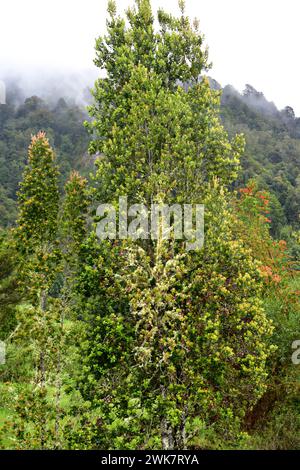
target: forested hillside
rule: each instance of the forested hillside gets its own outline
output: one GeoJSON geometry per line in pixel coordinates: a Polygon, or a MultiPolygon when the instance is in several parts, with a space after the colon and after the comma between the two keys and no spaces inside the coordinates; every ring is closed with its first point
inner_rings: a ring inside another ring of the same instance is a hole
{"type": "Polygon", "coordinates": [[[72,169],[79,169],[88,172],[92,166],[87,155],[88,134],[83,126],[83,122],[87,117],[85,109],[69,102],[62,97],[57,100],[55,105],[51,105],[37,96],[33,96],[22,99],[22,93],[14,83],[9,83],[7,89],[7,104],[0,105],[0,192],[1,196],[0,211],[0,226],[13,225],[16,218],[16,195],[23,170],[26,164],[28,144],[32,136],[42,129],[46,132],[55,150],[62,175],[60,183],[64,182],[72,169]]]}
{"type": "Polygon", "coordinates": [[[9,91],[7,104],[0,107],[0,148],[1,220],[0,241],[0,449],[155,450],[300,449],[300,333],[299,222],[300,124],[290,107],[281,112],[248,84],[242,96],[231,87],[223,89],[207,75],[210,67],[199,24],[186,15],[184,1],[180,1],[178,17],[161,10],[153,14],[150,0],[139,0],[122,16],[118,16],[116,2],[108,1],[106,34],[96,40],[95,64],[100,70],[87,111],[73,103],[69,95],[47,102],[36,96],[19,101],[9,91]]]}
{"type": "MultiPolygon", "coordinates": [[[[270,225],[272,235],[278,239],[282,238],[290,242],[292,256],[300,258],[297,234],[300,224],[300,118],[296,118],[291,106],[279,111],[274,104],[267,101],[262,93],[247,85],[242,95],[229,85],[222,90],[220,85],[214,80],[210,80],[211,86],[222,93],[221,106],[221,118],[230,136],[243,132],[246,138],[245,151],[241,158],[241,169],[235,187],[243,187],[250,179],[255,178],[259,189],[267,189],[270,193],[270,225]]],[[[79,106],[74,104],[74,96],[57,97],[55,105],[48,103],[36,96],[28,97],[20,104],[22,93],[14,83],[10,83],[8,90],[8,105],[0,105],[0,189],[1,193],[0,222],[2,226],[13,225],[16,215],[16,195],[19,181],[26,162],[26,149],[31,136],[40,130],[45,130],[55,150],[62,175],[61,182],[65,181],[71,169],[77,169],[87,176],[93,169],[94,158],[87,155],[88,134],[83,125],[84,120],[87,119],[86,108],[83,104],[79,106]]]]}

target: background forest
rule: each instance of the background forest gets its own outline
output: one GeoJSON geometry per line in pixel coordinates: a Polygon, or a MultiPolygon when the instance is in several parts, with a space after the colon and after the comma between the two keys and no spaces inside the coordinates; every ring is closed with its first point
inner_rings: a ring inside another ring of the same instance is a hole
{"type": "Polygon", "coordinates": [[[208,76],[209,62],[198,25],[186,18],[183,1],[177,18],[161,10],[156,17],[159,27],[156,32],[149,0],[137,0],[125,19],[117,15],[115,2],[109,2],[106,36],[97,39],[95,64],[108,75],[97,80],[87,103],[76,104],[76,97],[66,90],[64,97],[45,92],[52,98],[26,97],[16,81],[7,81],[7,103],[0,106],[0,339],[6,343],[6,363],[0,366],[0,442],[3,449],[300,449],[300,366],[292,361],[293,345],[300,337],[300,120],[289,106],[280,111],[249,84],[242,95],[229,85],[224,88],[208,76]],[[95,231],[97,204],[107,202],[118,206],[118,196],[127,195],[130,203],[205,203],[205,244],[203,249],[187,253],[181,240],[98,240],[95,231]]]}
{"type": "MultiPolygon", "coordinates": [[[[272,221],[270,225],[271,234],[276,238],[288,240],[294,257],[299,258],[296,232],[299,230],[299,163],[300,119],[296,117],[292,108],[288,106],[283,111],[278,111],[274,104],[267,101],[262,93],[247,84],[242,95],[229,85],[223,89],[215,80],[210,79],[211,87],[216,90],[222,90],[220,114],[223,124],[230,136],[243,132],[246,138],[245,151],[241,157],[241,170],[233,187],[243,187],[251,179],[255,179],[259,188],[268,190],[270,194],[270,208],[272,221]]],[[[56,86],[44,93],[52,98],[42,99],[37,96],[25,97],[16,80],[10,79],[7,83],[7,104],[0,105],[1,158],[0,175],[1,198],[0,215],[1,227],[13,226],[16,216],[16,205],[18,185],[27,160],[26,151],[30,137],[41,129],[46,131],[52,145],[56,152],[61,174],[60,184],[64,184],[71,170],[75,169],[88,178],[94,167],[95,156],[89,156],[87,151],[89,136],[82,123],[88,118],[86,107],[91,100],[85,91],[86,103],[76,104],[76,95],[66,88],[64,96],[57,96],[56,86]]]]}

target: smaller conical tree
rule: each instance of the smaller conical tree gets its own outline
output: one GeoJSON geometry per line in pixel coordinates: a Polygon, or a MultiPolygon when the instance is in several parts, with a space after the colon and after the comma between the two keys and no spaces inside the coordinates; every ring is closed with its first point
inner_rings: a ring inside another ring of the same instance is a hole
{"type": "Polygon", "coordinates": [[[26,166],[18,195],[19,211],[18,226],[16,232],[20,242],[19,245],[26,252],[32,252],[33,248],[39,244],[43,244],[54,240],[56,235],[57,225],[57,217],[59,205],[58,172],[58,168],[55,162],[55,155],[44,132],[39,132],[36,136],[32,136],[31,143],[28,155],[28,165],[26,166]]]}

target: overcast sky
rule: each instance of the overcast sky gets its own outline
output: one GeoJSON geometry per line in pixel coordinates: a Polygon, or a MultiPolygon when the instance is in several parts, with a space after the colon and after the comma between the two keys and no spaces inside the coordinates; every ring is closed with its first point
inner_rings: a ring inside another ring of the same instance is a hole
{"type": "MultiPolygon", "coordinates": [[[[300,0],[186,0],[187,10],[191,17],[199,17],[201,30],[205,35],[210,52],[210,59],[214,65],[210,74],[224,86],[229,83],[241,91],[247,82],[264,93],[267,99],[274,102],[280,108],[290,104],[300,117],[300,95],[299,34],[300,0]]],[[[16,70],[20,73],[26,69],[36,73],[37,67],[84,69],[93,68],[94,46],[94,38],[105,31],[106,0],[0,0],[0,79],[4,69],[16,70]]],[[[177,0],[152,0],[154,11],[159,6],[173,12],[177,11],[177,0]]],[[[117,0],[120,13],[134,0],[117,0]]]]}

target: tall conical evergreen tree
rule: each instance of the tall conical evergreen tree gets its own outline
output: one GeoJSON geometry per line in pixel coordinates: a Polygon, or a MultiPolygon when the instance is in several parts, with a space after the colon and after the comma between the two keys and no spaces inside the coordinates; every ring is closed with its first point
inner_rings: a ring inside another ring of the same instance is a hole
{"type": "Polygon", "coordinates": [[[157,16],[159,31],[155,31],[154,20],[149,0],[136,0],[135,8],[127,10],[126,19],[117,15],[115,2],[109,1],[107,36],[99,38],[96,45],[96,66],[106,70],[106,77],[98,80],[94,89],[95,105],[89,109],[93,120],[88,126],[93,134],[90,151],[100,152],[95,179],[95,203],[111,202],[118,208],[118,196],[128,196],[128,203],[154,203],[205,204],[205,247],[201,250],[186,253],[184,241],[136,240],[95,243],[95,234],[91,234],[85,244],[86,262],[79,275],[79,289],[81,293],[80,312],[84,314],[86,329],[81,389],[96,409],[95,442],[101,448],[185,448],[200,444],[203,433],[226,427],[228,439],[237,439],[246,409],[254,404],[265,390],[266,360],[270,352],[265,341],[271,333],[271,327],[265,316],[259,297],[260,281],[258,266],[241,242],[235,240],[230,225],[234,222],[229,210],[226,186],[235,179],[244,142],[241,135],[230,141],[219,120],[219,93],[212,90],[203,74],[208,67],[207,56],[197,22],[191,23],[184,13],[184,2],[180,2],[181,16],[176,18],[160,10],[157,16]]]}

